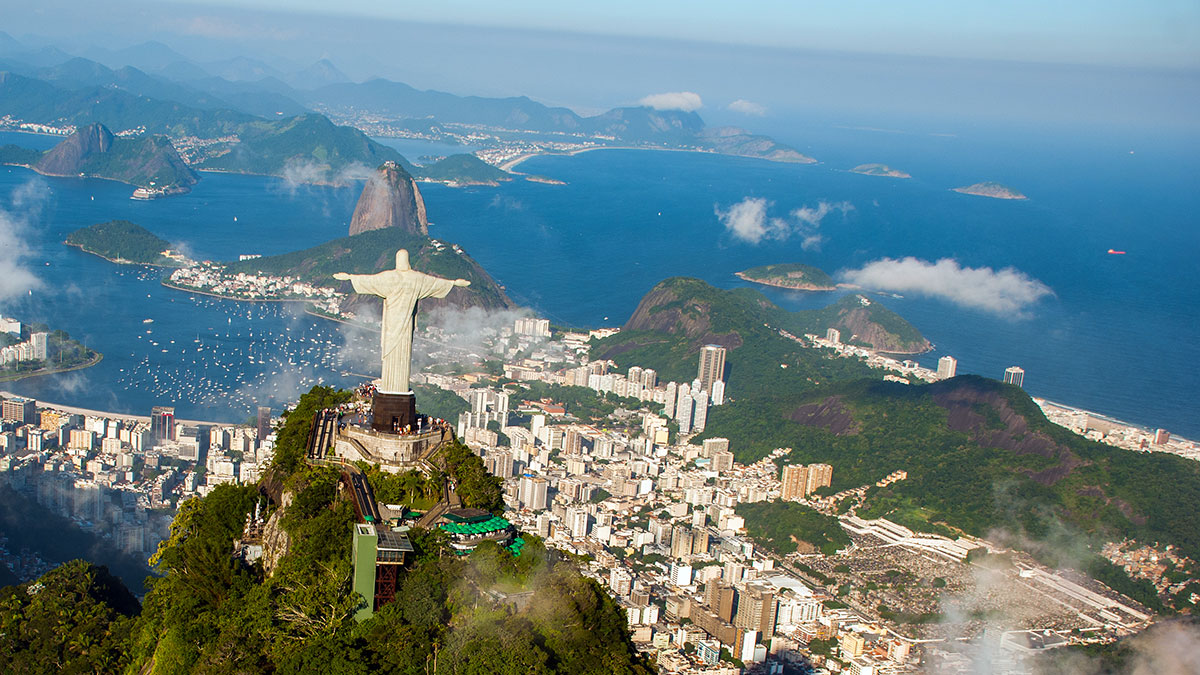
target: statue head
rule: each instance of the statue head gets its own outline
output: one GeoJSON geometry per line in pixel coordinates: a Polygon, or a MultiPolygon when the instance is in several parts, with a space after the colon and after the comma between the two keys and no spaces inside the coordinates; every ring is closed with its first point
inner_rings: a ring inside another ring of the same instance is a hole
{"type": "Polygon", "coordinates": [[[411,270],[411,266],[409,260],[409,255],[406,249],[399,249],[396,254],[396,270],[401,271],[411,270]]]}

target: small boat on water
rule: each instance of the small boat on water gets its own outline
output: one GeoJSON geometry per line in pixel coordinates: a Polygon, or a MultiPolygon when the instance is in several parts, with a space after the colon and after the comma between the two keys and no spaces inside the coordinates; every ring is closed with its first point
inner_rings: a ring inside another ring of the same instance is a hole
{"type": "Polygon", "coordinates": [[[1108,249],[1107,253],[1111,255],[1124,255],[1127,253],[1124,251],[1116,250],[1109,248],[1111,249],[1108,249]]]}
{"type": "Polygon", "coordinates": [[[155,321],[151,318],[147,318],[143,320],[144,325],[145,324],[149,324],[154,322],[155,321]]]}

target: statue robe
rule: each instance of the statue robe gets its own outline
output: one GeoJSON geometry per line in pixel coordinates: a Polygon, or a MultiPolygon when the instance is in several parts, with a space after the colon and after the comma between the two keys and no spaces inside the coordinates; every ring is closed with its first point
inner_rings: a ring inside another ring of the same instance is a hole
{"type": "Polygon", "coordinates": [[[382,382],[378,390],[384,393],[411,393],[409,380],[410,376],[412,343],[419,300],[432,297],[443,298],[455,287],[454,282],[415,271],[410,268],[404,270],[392,269],[369,275],[349,275],[355,292],[380,296],[384,298],[381,338],[382,382]]]}

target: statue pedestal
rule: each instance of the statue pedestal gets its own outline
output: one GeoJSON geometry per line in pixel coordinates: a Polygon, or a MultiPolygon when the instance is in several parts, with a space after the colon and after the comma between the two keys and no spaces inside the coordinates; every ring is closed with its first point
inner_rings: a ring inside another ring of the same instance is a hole
{"type": "Polygon", "coordinates": [[[415,404],[415,395],[411,393],[403,394],[380,393],[374,394],[372,402],[372,410],[373,416],[372,429],[378,432],[387,433],[396,433],[403,430],[410,425],[415,429],[417,422],[417,416],[415,404]]]}

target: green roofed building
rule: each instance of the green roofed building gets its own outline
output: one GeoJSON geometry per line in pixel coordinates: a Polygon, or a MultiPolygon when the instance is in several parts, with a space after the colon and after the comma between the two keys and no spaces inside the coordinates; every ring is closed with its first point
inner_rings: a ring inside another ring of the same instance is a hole
{"type": "Polygon", "coordinates": [[[517,556],[524,544],[523,540],[516,536],[516,529],[505,519],[479,509],[450,509],[442,517],[443,522],[437,526],[449,535],[450,545],[457,555],[467,555],[477,546],[484,541],[494,541],[517,556]]]}

